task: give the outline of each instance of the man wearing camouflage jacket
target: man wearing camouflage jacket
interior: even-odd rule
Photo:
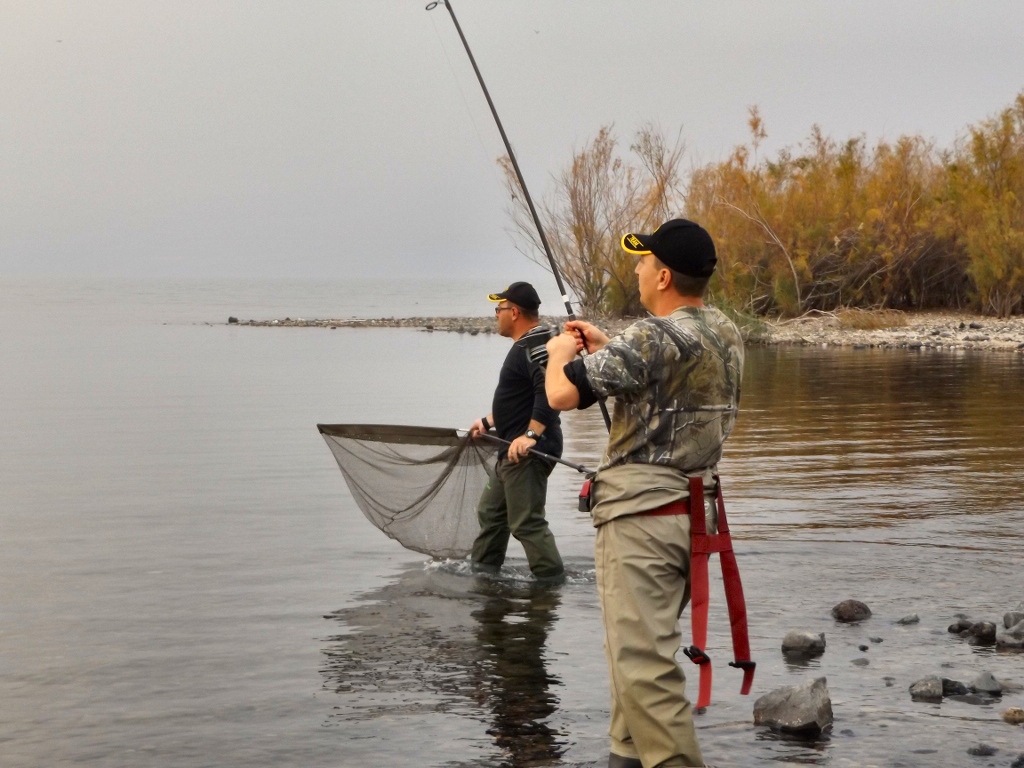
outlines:
[[[592,512],[596,532],[595,561],[612,691],[610,768],[704,766],[692,719],[692,707],[685,695],[685,677],[675,657],[681,643],[679,617],[689,598],[690,522],[686,514],[663,514],[665,506],[689,497],[689,476],[702,476],[711,520],[722,444],[735,426],[744,349],[738,328],[720,311],[703,304],[702,297],[717,262],[712,237],[697,224],[682,219],[666,222],[652,235],[625,235],[621,246],[638,257],[636,271],[642,303],[654,316],[637,322],[612,339],[591,324],[578,321],[566,323],[566,332],[548,342],[547,394],[550,405],[559,410],[590,407],[598,398],[615,398],[607,449],[594,481]],[[584,347],[589,354],[582,358],[575,357]]]

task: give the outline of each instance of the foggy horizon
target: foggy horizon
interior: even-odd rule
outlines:
[[[0,276],[73,275],[113,278],[241,278],[309,281],[398,276],[542,279],[542,272],[514,248],[497,159],[504,149],[444,7],[426,13],[422,0],[340,3],[181,3],[4,3],[0,84],[7,109],[0,125],[0,170],[4,179],[0,228]],[[624,154],[638,126],[652,122],[688,145],[684,166],[721,159],[747,138],[747,109],[758,104],[768,133],[764,154],[801,142],[815,123],[837,140],[863,134],[870,142],[918,133],[946,147],[969,125],[1003,110],[1024,88],[1024,7],[1013,3],[779,3],[768,5],[732,2],[706,7],[656,1],[637,6],[604,2],[458,2],[453,3],[536,198],[545,197],[552,178],[603,125],[613,124]]]

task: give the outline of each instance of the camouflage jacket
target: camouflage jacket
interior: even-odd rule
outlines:
[[[735,324],[717,309],[683,307],[666,317],[640,320],[610,340],[603,349],[584,358],[587,378],[596,395],[615,398],[608,444],[601,470],[625,464],[648,464],[666,466],[690,473],[714,466],[721,457],[723,444],[736,423],[743,358],[742,338]]]

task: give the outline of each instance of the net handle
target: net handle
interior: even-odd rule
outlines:
[[[528,452],[540,458],[564,465],[584,474],[592,474],[591,470],[581,465],[530,448]],[[508,446],[512,445],[512,442],[498,437],[489,433],[479,433],[479,437]]]

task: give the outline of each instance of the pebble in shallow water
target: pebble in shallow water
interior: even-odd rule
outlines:
[[[999,696],[1002,694],[1003,687],[991,672],[983,671],[976,676],[972,681],[970,685],[971,690],[975,692],[989,694]]]
[[[996,634],[995,640],[997,647],[1024,649],[1024,621],[1020,621],[1015,625]]]
[[[824,653],[826,646],[825,633],[815,633],[792,630],[785,635],[782,644],[782,653],[788,656],[811,657],[819,656]]]
[[[872,614],[870,608],[862,602],[852,599],[848,599],[838,604],[832,609],[831,614],[835,620],[844,623],[849,623],[858,622],[870,618]]]
[[[941,701],[943,694],[943,680],[937,676],[929,676],[917,681],[911,685],[909,689],[912,700],[919,701]]]
[[[992,756],[998,753],[998,749],[990,745],[982,743],[980,743],[968,749],[967,753],[973,756]]]
[[[1001,717],[1006,722],[1012,725],[1017,725],[1024,724],[1024,709],[1017,707],[1010,707],[1002,713]]]

